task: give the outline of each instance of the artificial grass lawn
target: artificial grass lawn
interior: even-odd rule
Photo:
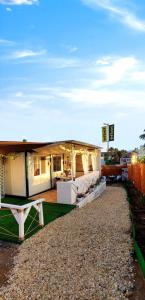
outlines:
[[[15,219],[10,210],[8,210],[4,209],[0,210],[0,240],[3,240],[15,242],[20,242],[18,238],[18,225]],[[56,219],[68,213],[77,206],[73,205],[70,205],[53,203],[43,202],[44,225],[44,226]],[[40,229],[38,221],[39,220],[38,215],[34,207],[32,207],[28,216],[25,223],[25,239],[29,238],[29,237],[35,233]],[[23,205],[31,202],[29,201],[31,200],[12,197],[7,197],[1,200],[3,201],[1,202],[6,203],[18,205]],[[34,222],[33,218],[35,218]]]

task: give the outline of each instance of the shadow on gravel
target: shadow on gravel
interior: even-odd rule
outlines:
[[[0,287],[7,282],[8,278],[9,272],[13,266],[13,262],[15,254],[18,252],[18,245],[6,242],[0,241]]]
[[[135,225],[135,229],[136,233],[135,232],[135,237],[145,259],[145,199],[140,192],[136,190],[132,183],[128,181],[129,182],[119,183],[113,183],[107,184],[115,187],[120,186],[118,187],[123,187],[126,189],[129,203],[132,221]],[[132,294],[129,298],[131,300],[145,300],[145,279],[142,272],[138,262],[137,263],[136,258],[134,254],[134,261],[135,281],[135,286],[134,290]]]
[[[145,280],[138,264],[135,260],[134,262],[135,276],[135,288],[132,295],[129,299],[132,300],[145,300]]]

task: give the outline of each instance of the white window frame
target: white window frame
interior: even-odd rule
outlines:
[[[52,159],[53,157],[53,172],[62,172],[62,156],[60,155],[53,155]],[[61,162],[60,166],[61,164],[61,166],[60,170],[54,170],[54,158],[57,158],[55,157],[60,157]]]
[[[47,174],[46,158],[46,157],[47,156],[34,156],[33,161],[33,173],[34,177],[42,176],[43,175]],[[41,173],[37,175],[37,173],[35,176],[35,159],[38,159],[38,163],[40,172]],[[45,160],[45,171],[46,172],[42,173],[41,160],[43,157]]]

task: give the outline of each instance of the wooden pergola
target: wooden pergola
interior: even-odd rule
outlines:
[[[34,150],[34,152],[41,156],[44,155],[44,156],[53,155],[63,155],[64,159],[64,166],[70,165],[71,176],[72,178],[76,177],[76,157],[77,155],[81,155],[85,160],[84,166],[84,175],[88,170],[87,171],[88,165],[88,156],[91,155],[95,157],[96,157],[98,153],[100,148],[96,146],[85,143],[78,142],[74,141],[65,141],[63,142],[57,142],[44,146]],[[96,168],[96,166],[93,167]]]

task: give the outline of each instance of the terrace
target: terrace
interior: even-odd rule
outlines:
[[[7,142],[0,144],[0,197],[2,201],[0,212],[0,238],[8,240],[17,241],[22,238],[24,234],[20,234],[20,226],[22,221],[24,229],[21,231],[25,233],[24,239],[27,238],[40,229],[40,213],[38,200],[43,198],[44,226],[73,209],[78,203],[87,203],[96,198],[105,187],[104,182],[99,189],[97,182],[100,176],[100,148],[96,146],[76,141],[63,141],[59,142],[39,144]],[[6,195],[17,195],[17,197],[13,196],[7,198]]]
[[[45,202],[52,203],[57,203],[57,191],[56,189],[52,189],[52,190],[47,191],[34,196],[30,197],[30,200],[36,200],[42,198],[44,198]]]
[[[56,188],[58,182],[67,182],[91,173],[95,171],[99,171],[99,176],[101,172],[100,163],[100,148],[91,144],[75,141],[62,141],[60,142],[56,142],[37,145],[29,143],[18,143],[14,142],[9,144],[5,143],[0,144],[0,197],[7,195],[15,195],[29,198],[34,196],[36,200],[35,195],[40,194],[47,190],[51,190]],[[56,192],[54,191],[46,195],[46,201],[52,202],[56,202]]]

